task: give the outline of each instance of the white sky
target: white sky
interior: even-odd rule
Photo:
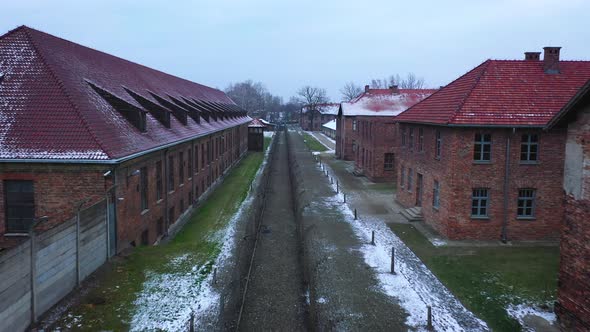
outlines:
[[[339,88],[348,80],[364,86],[371,78],[382,78],[391,74],[413,72],[425,78],[428,87],[443,86],[488,58],[503,59],[522,59],[524,51],[541,51],[543,46],[562,46],[562,59],[590,60],[590,1],[578,0],[417,0],[409,1],[387,0],[380,1],[312,0],[284,1],[279,0],[233,1],[227,0],[169,1],[111,1],[5,0],[0,7],[0,28],[1,34],[22,24],[191,80],[223,89],[230,83],[250,79],[263,82],[270,92],[288,99],[301,86],[307,84],[326,88],[332,100],[340,100]]]

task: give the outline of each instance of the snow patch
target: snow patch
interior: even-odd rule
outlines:
[[[534,331],[534,329],[528,327],[525,321],[525,317],[530,316],[535,316],[543,319],[547,321],[548,323],[553,324],[556,322],[556,317],[555,313],[536,307],[526,304],[520,304],[518,305],[509,305],[506,309],[508,314],[519,322],[523,328],[524,331]]]

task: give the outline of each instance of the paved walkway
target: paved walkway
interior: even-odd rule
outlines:
[[[307,133],[310,133],[324,145],[331,150],[335,150],[335,142],[323,134],[324,133],[312,131],[308,131]]]
[[[301,331],[306,329],[306,320],[302,271],[300,262],[296,220],[293,211],[285,136],[284,132],[278,132],[276,139],[277,149],[273,156],[273,170],[270,175],[270,190],[262,218],[261,232],[254,260],[253,268],[243,314],[239,329],[243,331]]]

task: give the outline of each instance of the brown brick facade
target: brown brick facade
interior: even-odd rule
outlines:
[[[356,156],[356,146],[358,138],[357,135],[358,133],[355,127],[358,128],[356,124],[356,117],[348,117],[339,115],[336,120],[337,121],[336,140],[336,147],[335,154],[338,159],[349,160],[353,160]]]
[[[307,111],[306,113],[301,112],[299,120],[300,126],[302,130],[309,131],[321,131],[321,126],[326,123],[332,120],[336,119],[336,115],[330,114],[323,114],[316,110],[311,111]]]
[[[107,196],[107,190],[116,184],[114,194],[109,199],[116,202],[117,252],[131,245],[141,245],[143,232],[146,231],[148,245],[154,243],[160,235],[184,213],[188,211],[195,201],[234,163],[247,151],[247,123],[240,126],[224,130],[192,141],[186,142],[133,159],[117,165],[27,164],[1,164],[0,180],[34,180],[35,216],[48,216],[51,225],[63,222],[73,217],[76,203],[84,199],[90,199],[88,205]],[[145,167],[147,171],[147,209],[141,208],[140,170]],[[156,198],[157,184],[157,162],[162,164],[162,191],[160,200]],[[172,170],[174,175],[174,187],[168,187],[168,156],[173,156]],[[0,234],[4,234],[5,220],[4,198],[0,205]],[[182,182],[180,175],[180,155],[181,151],[183,155],[183,171]],[[3,181],[0,181],[0,195],[4,196]],[[172,207],[173,219],[168,221]],[[208,164],[207,156],[213,157]],[[187,159],[192,156],[192,163]],[[195,150],[198,156],[195,161]],[[194,169],[191,173],[189,165]],[[112,172],[105,176],[108,171]]]
[[[417,202],[419,177],[422,177],[422,210],[425,221],[443,235],[451,239],[469,239],[496,240],[501,239],[504,221],[507,217],[506,240],[534,240],[557,239],[563,206],[561,196],[555,194],[561,192],[565,143],[565,131],[557,129],[547,132],[535,130],[513,129],[471,128],[452,128],[441,126],[432,126],[400,124],[399,134],[406,133],[405,144],[400,147],[399,167],[397,171],[398,182],[403,172],[405,178],[398,191],[397,200],[405,207],[415,206]],[[538,163],[526,164],[520,162],[521,136],[526,133],[536,133],[539,138],[539,152]],[[483,163],[473,162],[475,133],[491,133],[491,161]],[[517,210],[519,189],[535,189],[534,210],[534,217],[530,219],[517,218]],[[488,206],[487,217],[479,219],[471,216],[473,188],[486,188],[488,192]],[[506,176],[506,150],[508,139],[510,139],[508,186],[506,199],[507,209],[504,208],[504,180]],[[439,209],[433,207],[434,185],[435,181],[439,183]],[[441,143],[441,151],[440,160],[435,157],[437,131],[440,131]],[[410,168],[412,173],[412,190],[408,191],[407,185]],[[409,138],[412,130],[414,138]],[[411,140],[414,147],[409,147]]]
[[[397,128],[394,123],[394,117],[364,116],[357,116],[358,135],[356,140],[355,165],[356,172],[362,173],[373,182],[396,181],[396,164],[397,144],[396,140],[398,137],[397,132]],[[387,165],[385,163],[386,153],[389,157]]]

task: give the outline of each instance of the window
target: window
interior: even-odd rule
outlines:
[[[33,181],[7,180],[4,183],[5,206],[6,222],[6,233],[27,233],[32,222],[35,216],[34,191]]]
[[[156,164],[156,200],[158,200],[162,199],[163,190],[162,175],[162,163],[163,162],[159,161]]]
[[[169,156],[168,161],[168,191],[173,191],[174,189],[174,158],[173,156]]]
[[[198,173],[199,171],[199,160],[198,145],[196,145],[194,149],[194,161],[195,169],[194,173]]]
[[[408,145],[409,149],[413,149],[414,143],[414,128],[410,128],[409,131],[409,140]]]
[[[403,127],[401,133],[401,145],[404,146],[406,145],[406,129],[407,128]]]
[[[518,201],[517,208],[517,214],[518,218],[534,218],[534,211],[535,189],[519,189]]]
[[[423,128],[419,128],[418,141],[418,151],[422,152],[423,150],[424,136],[424,132]]]
[[[438,209],[440,205],[440,186],[439,182],[435,180],[433,184],[433,203],[432,203],[434,208]]]
[[[182,184],[184,181],[184,154],[183,152],[179,152],[179,184]]]
[[[478,133],[475,134],[474,155],[474,160],[482,162],[483,161],[491,161],[491,134],[485,134]]]
[[[523,134],[521,140],[521,149],[520,160],[523,162],[536,162],[538,159],[538,135],[534,134]]]
[[[188,204],[191,205],[193,204],[193,192],[191,191],[189,191],[188,196]]]
[[[442,142],[441,134],[440,130],[436,130],[435,137],[435,157],[436,159],[440,159],[441,158],[441,154]]]
[[[201,144],[201,165],[202,163],[201,168],[204,169],[205,167],[205,144]]]
[[[174,206],[173,206],[169,208],[168,215],[168,220],[169,224],[173,224],[175,221],[175,217]]]
[[[471,215],[475,218],[487,218],[488,216],[489,194],[488,189],[484,188],[477,188],[472,190],[472,210]]]
[[[408,168],[407,181],[407,190],[411,192],[412,191],[413,181],[413,170],[412,168]]]
[[[188,153],[188,157],[187,158],[188,162],[187,175],[188,173],[187,178],[192,178],[193,170],[193,150],[190,148],[189,148]]]
[[[394,166],[394,154],[392,153],[385,153],[384,156],[384,170],[393,170]]]
[[[185,199],[180,199],[180,209],[179,213],[181,214],[185,211],[184,200]]]
[[[157,221],[157,235],[159,236],[163,234],[164,230],[164,225],[163,218],[159,218]]]
[[[149,209],[148,208],[148,176],[147,167],[142,167],[140,170],[140,187],[141,207],[141,211]]]
[[[401,168],[400,183],[400,187],[403,188],[404,188],[405,178],[405,168],[403,165]]]
[[[357,120],[353,120],[352,123],[352,129],[353,131],[357,131]]]

